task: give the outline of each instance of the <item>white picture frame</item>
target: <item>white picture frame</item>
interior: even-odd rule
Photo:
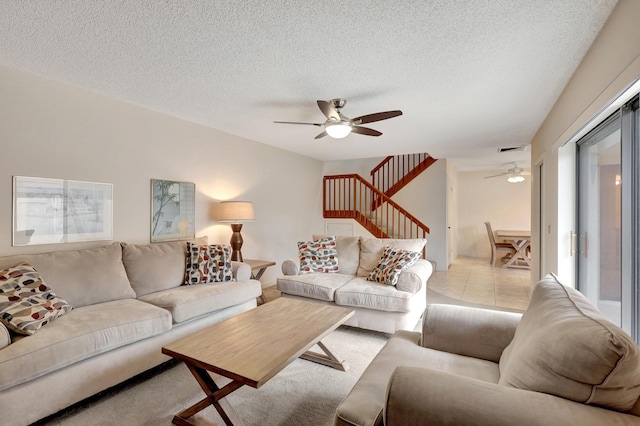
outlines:
[[[195,183],[155,179],[151,179],[151,243],[160,242],[195,239]]]
[[[113,184],[35,177],[13,176],[13,223],[12,246],[54,244],[91,241],[113,240]]]

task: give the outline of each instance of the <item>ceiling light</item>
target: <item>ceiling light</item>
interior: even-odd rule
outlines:
[[[522,175],[518,174],[514,174],[510,176],[509,176],[507,180],[511,183],[519,183],[524,181],[525,179]]]
[[[330,137],[338,139],[346,137],[351,132],[352,128],[349,122],[345,121],[339,121],[341,122],[329,123],[325,124],[325,131]]]

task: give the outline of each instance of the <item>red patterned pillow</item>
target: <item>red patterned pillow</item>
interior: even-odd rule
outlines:
[[[232,281],[231,248],[225,245],[199,245],[187,242],[186,271],[184,284],[188,285],[215,282],[221,282]]]
[[[65,300],[57,296],[45,283],[34,267],[27,263],[23,263],[13,267],[0,271],[0,321],[10,329],[20,334],[31,335],[44,326],[72,309],[71,305]]]
[[[420,257],[422,253],[392,247],[390,246],[386,246],[381,257],[378,264],[367,277],[367,280],[392,285],[396,285],[399,276],[401,272],[415,263]]]
[[[334,273],[339,272],[336,244],[336,237],[332,236],[326,238],[305,242],[298,242],[298,250],[300,262],[300,274],[313,273]]]

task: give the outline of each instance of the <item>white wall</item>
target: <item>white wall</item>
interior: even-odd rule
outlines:
[[[544,216],[545,230],[544,247],[540,247],[540,221],[534,220],[532,224],[532,243],[534,251],[532,274],[532,282],[537,282],[540,277],[539,259],[543,258],[544,273],[572,267],[573,258],[567,259],[563,245],[569,238],[568,229],[560,229],[559,218],[575,214],[560,207],[559,197],[567,197],[573,195],[562,189],[571,183],[558,179],[559,169],[558,149],[565,143],[636,79],[640,76],[640,0],[620,0],[586,55],[543,123],[532,141],[532,167],[543,164],[544,176],[541,180],[545,186],[542,191],[537,187],[538,183],[534,182],[534,201],[537,193],[542,192],[545,196],[545,201],[542,205],[544,210],[539,213]],[[538,217],[539,202],[532,205],[534,217]]]
[[[401,190],[393,196],[394,200],[419,220],[430,228],[430,232],[427,238],[427,259],[436,263],[437,270],[444,271],[448,270],[447,251],[448,253],[447,234],[447,168],[448,162],[444,160],[438,160]]]
[[[66,250],[103,245],[111,242],[99,242],[17,247],[11,245],[12,213],[12,176],[19,175],[110,183],[114,184],[114,241],[145,243],[150,242],[150,182],[152,178],[196,183],[196,236],[208,235],[210,242],[228,243],[232,234],[228,224],[217,224],[209,214],[212,203],[230,199],[254,201],[256,220],[243,226],[243,257],[277,261],[278,265],[267,270],[263,281],[274,280],[280,273],[280,262],[297,254],[297,241],[323,231],[321,207],[322,162],[251,141],[9,68],[0,67],[0,143],[4,162],[0,170],[0,255]]]
[[[530,176],[525,176],[525,181],[521,183],[509,183],[506,176],[495,177],[486,179],[485,177],[505,172],[503,170],[489,171],[458,172],[457,177],[458,205],[457,226],[457,248],[458,256],[490,258],[490,250],[487,232],[484,222],[491,222],[493,229],[524,230],[531,230],[531,195]]]

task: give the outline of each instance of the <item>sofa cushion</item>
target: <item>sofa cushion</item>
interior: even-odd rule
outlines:
[[[421,257],[421,252],[415,252],[386,246],[380,259],[376,267],[367,275],[367,280],[390,285],[396,285],[400,273],[415,263]]]
[[[354,278],[353,276],[339,273],[332,274],[307,274],[281,277],[277,279],[277,286],[278,290],[284,293],[326,301],[334,301],[335,291],[349,281]]]
[[[339,235],[335,237],[336,239],[336,245],[337,255],[339,262],[339,272],[343,274],[356,275],[358,267],[360,254],[360,236],[341,236]],[[328,236],[322,235],[316,235],[318,234],[312,236],[314,240],[324,238]]]
[[[65,300],[60,298],[46,285],[38,272],[30,264],[23,263],[14,267],[0,271],[0,321],[12,330],[20,334],[31,335],[44,326],[72,309],[71,305]]]
[[[335,303],[339,305],[366,308],[383,311],[396,312],[407,312],[411,311],[413,293],[399,291],[396,287],[378,283],[372,282],[360,277],[354,277],[354,278],[336,290],[334,297]]]
[[[336,247],[336,240],[335,235],[321,239],[303,242],[298,242],[298,251],[300,262],[299,274],[318,273],[337,273],[339,269],[338,264],[338,259]]]
[[[109,245],[91,249],[85,249],[74,251],[66,251],[27,255],[20,255],[0,258],[0,270],[24,262],[31,264],[41,275],[51,289],[60,297],[66,300],[74,308],[121,299],[135,298],[136,294],[130,284],[122,260],[122,250],[119,243],[114,243]]]
[[[171,328],[171,318],[168,311],[134,299],[124,299],[74,309],[42,329],[34,335],[21,338],[0,351],[0,391],[36,378],[69,365],[122,346],[165,332]]]
[[[139,300],[149,303],[167,310],[171,313],[173,323],[180,323],[232,306],[238,305],[260,296],[262,292],[260,282],[256,280],[246,280],[248,281],[236,282],[212,283],[199,285],[183,286],[141,296]]]
[[[187,241],[186,268],[184,284],[199,284],[215,282],[224,282],[233,280],[231,262],[231,247],[226,245],[221,245],[217,244],[211,245],[207,245],[193,244]]]
[[[122,243],[123,257],[123,262],[132,287],[138,296],[177,287],[183,284],[185,275],[186,241],[176,241],[150,244],[134,244]],[[209,239],[205,236],[189,241],[195,244],[207,244]]]
[[[391,246],[397,248],[414,252],[421,252],[426,244],[426,239],[389,239],[367,238],[361,238],[360,247],[360,256],[359,265],[357,273],[357,277],[367,277],[377,265],[382,256],[385,246]]]
[[[608,320],[577,290],[562,285],[554,274],[549,274],[535,286],[530,303],[517,328],[513,340],[505,350],[500,360],[501,384],[523,389],[546,393],[583,403],[596,405],[620,411],[629,411],[640,396],[640,349],[626,333]]]

